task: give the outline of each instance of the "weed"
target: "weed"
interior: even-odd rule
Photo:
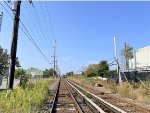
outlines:
[[[48,85],[52,84],[57,79],[51,78],[49,79],[44,79],[40,80],[35,84],[31,84],[33,83],[28,84],[27,86],[22,88],[23,87],[18,86],[13,90],[8,91],[7,97],[6,98],[6,93],[5,91],[1,91],[0,94],[0,113],[21,113],[27,113],[31,112],[36,109],[40,107],[43,103],[44,101],[48,96]]]

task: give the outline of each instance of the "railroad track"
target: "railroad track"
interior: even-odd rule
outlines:
[[[67,79],[61,78],[58,84],[57,88],[52,104],[51,108],[50,113],[126,113],[126,112],[119,108],[109,103],[104,101],[104,100],[91,97],[87,97],[85,92],[80,86],[80,88],[74,83],[67,81]],[[94,95],[92,94],[91,94],[92,96]]]
[[[74,96],[68,86],[62,78],[60,78],[60,81],[59,81],[55,96],[53,102],[50,113],[83,113],[82,110]]]
[[[99,105],[99,101],[98,103],[99,100],[103,105],[100,107],[105,107],[106,104],[107,107],[110,103],[110,107],[112,105],[116,107],[121,109],[123,111],[120,111],[120,113],[124,112],[131,113],[150,113],[150,110],[148,110],[142,107],[132,103],[130,103],[126,101],[115,97],[109,94],[102,92],[100,92],[100,91],[86,85],[79,83],[74,83],[76,82],[67,81],[70,82],[72,84],[81,91],[85,93],[88,93],[96,104]],[[80,86],[78,85],[76,84],[80,84]],[[112,108],[113,110],[113,107]]]
[[[57,82],[54,88],[50,93],[51,97],[50,100],[46,101],[45,105],[42,109],[41,108],[39,113],[150,113],[150,111],[147,110],[140,107],[139,106],[137,110],[137,106],[132,104],[116,98],[111,96],[111,95],[106,94],[103,92],[98,91],[93,88],[86,85],[86,86],[80,84],[80,86],[76,83],[63,78],[60,78]]]

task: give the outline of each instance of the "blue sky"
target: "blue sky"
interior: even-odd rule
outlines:
[[[57,54],[58,64],[62,74],[68,71],[73,71],[75,72],[92,63],[97,63],[101,60],[105,59],[110,62],[114,60],[114,54],[113,37],[116,36],[118,51],[118,55],[120,58],[120,51],[124,46],[124,42],[126,42],[133,46],[135,50],[149,45],[150,39],[150,2],[104,2],[100,1],[94,2],[83,2],[79,1],[73,2],[52,2],[48,1],[47,4],[51,19],[52,25],[52,27],[49,23],[48,14],[44,2],[33,2],[38,15],[38,20],[33,16],[31,12],[35,14],[34,9],[30,4],[26,2],[22,2],[21,7],[21,19],[36,42],[43,52],[47,57],[50,62],[54,60],[52,59],[53,53],[53,49],[52,47],[56,38],[57,42]],[[50,68],[54,65],[49,65],[27,37],[23,33],[19,28],[18,46],[17,55],[19,57],[22,68],[26,68],[35,67],[41,69]],[[0,33],[0,45],[4,48],[10,50],[13,24],[13,20],[4,9],[0,5],[0,11],[4,12],[2,27],[2,31]],[[1,2],[9,11],[12,15],[12,13],[5,4],[4,2]],[[46,38],[46,41],[40,30],[41,28]],[[34,21],[33,23],[32,18]],[[53,31],[52,29],[53,25]]]

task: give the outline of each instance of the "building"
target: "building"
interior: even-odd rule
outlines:
[[[146,47],[139,49],[134,52],[134,58],[129,61],[129,65],[130,69],[140,69],[138,68],[146,69],[150,69],[150,46],[146,46]]]
[[[43,71],[36,68],[33,68],[26,70],[26,75],[30,75],[32,78],[37,77],[39,78],[43,77]]]
[[[130,81],[138,82],[141,81],[145,81],[150,80],[150,46],[146,46],[146,47],[141,48],[133,52],[133,59],[130,59],[129,62],[129,70],[122,71],[121,75],[124,80],[127,78]]]

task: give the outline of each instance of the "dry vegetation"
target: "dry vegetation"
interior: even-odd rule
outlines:
[[[99,83],[103,85],[105,89],[109,90],[112,93],[116,94],[121,97],[126,97],[131,99],[135,99],[143,101],[150,101],[150,90],[146,89],[142,84],[138,83],[133,83],[123,82],[122,85],[117,84],[119,85],[117,85],[113,80],[109,80],[105,81],[101,80],[97,77],[88,77],[78,76],[74,76],[70,78],[74,79],[74,78],[82,83],[94,86],[96,84],[94,83]],[[143,83],[146,85],[149,89],[150,87],[150,81],[148,81]]]

